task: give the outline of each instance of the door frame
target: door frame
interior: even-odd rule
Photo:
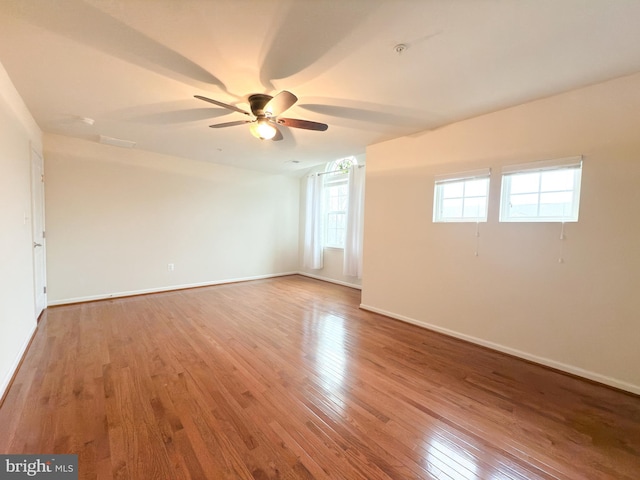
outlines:
[[[36,319],[39,319],[47,304],[46,281],[46,244],[45,221],[45,193],[44,188],[45,184],[43,155],[32,143],[30,147],[31,171],[31,208],[33,281],[34,281],[34,304]]]

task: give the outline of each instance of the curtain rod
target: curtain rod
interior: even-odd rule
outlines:
[[[348,173],[344,170],[332,170],[334,171],[320,172],[319,172],[315,174],[319,176],[321,175],[337,173]],[[364,167],[366,165],[355,165],[355,167],[360,168]]]

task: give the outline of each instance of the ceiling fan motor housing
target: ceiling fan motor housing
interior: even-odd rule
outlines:
[[[266,113],[264,112],[264,108],[266,105],[273,97],[269,95],[265,94],[254,94],[250,96],[249,95],[248,99],[252,113],[257,117],[265,117]]]

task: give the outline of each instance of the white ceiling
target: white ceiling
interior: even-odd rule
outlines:
[[[449,123],[593,83],[640,71],[640,0],[127,0],[0,0],[0,60],[41,128],[47,132],[95,140],[101,135],[134,141],[139,149],[276,173],[299,173],[316,164],[352,154],[363,154],[367,145]],[[248,109],[246,99],[250,93],[274,94],[287,89],[300,99],[284,116],[328,123],[329,130],[320,132],[282,127],[283,142],[261,141],[251,136],[246,125],[220,129],[207,128],[211,124],[244,119],[240,114],[192,98],[197,94]],[[393,48],[402,42],[408,46],[400,55]],[[96,120],[92,126],[80,121],[84,116]]]

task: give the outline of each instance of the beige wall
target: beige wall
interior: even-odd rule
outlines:
[[[367,308],[635,392],[640,393],[640,136],[640,74],[600,84],[454,124],[444,128],[371,146],[367,151],[364,275],[362,305]],[[580,222],[565,225],[566,240],[560,241],[560,223],[499,224],[500,169],[504,165],[584,154]],[[480,224],[480,239],[475,238],[476,224],[432,224],[434,175],[484,167],[492,167],[488,223]],[[565,263],[557,263],[561,254]]]
[[[47,173],[46,206],[47,211],[49,304],[253,278],[295,272],[298,266],[298,214],[299,180],[280,175],[271,175],[225,166],[103,145],[94,142],[47,134],[45,138],[45,162]],[[169,262],[176,266],[173,272],[168,271]]]
[[[0,64],[0,333],[0,398],[3,395],[36,326],[34,295],[34,284],[32,250],[30,156],[31,148],[41,151],[41,133],[3,68]]]

